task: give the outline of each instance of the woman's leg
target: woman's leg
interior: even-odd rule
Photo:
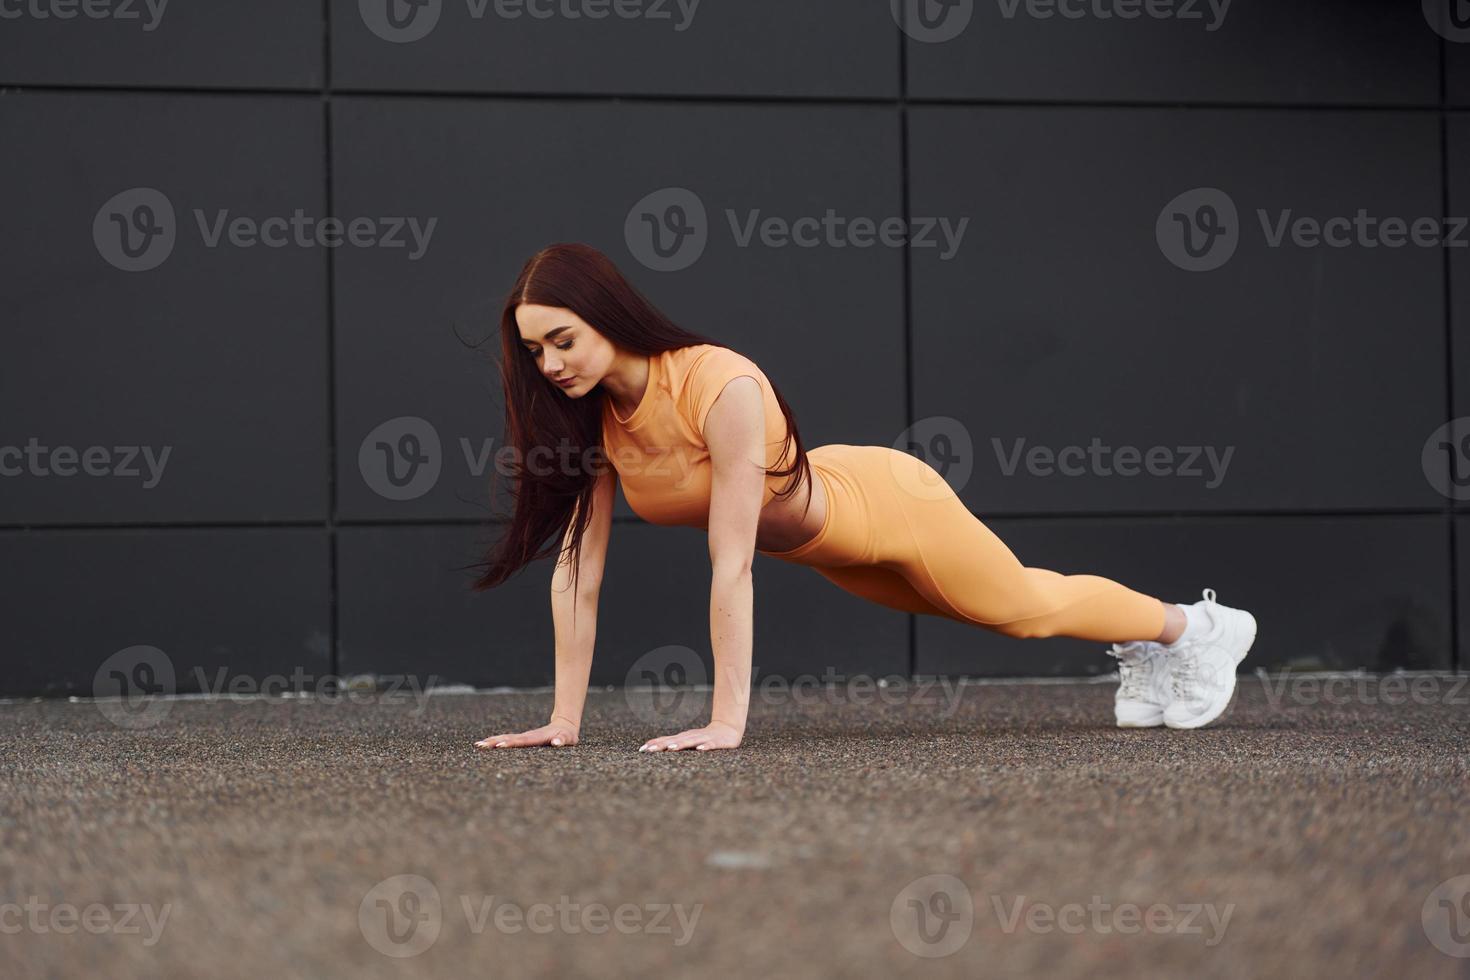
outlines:
[[[1166,627],[1165,603],[1110,579],[1092,574],[1064,574],[1043,568],[1023,566],[1009,548],[964,505],[932,467],[915,457],[889,448],[885,463],[869,462],[868,486],[886,471],[889,478],[881,483],[885,506],[880,508],[884,534],[897,552],[889,557],[920,594],[950,611],[953,617],[1018,637],[1068,636],[1101,641],[1154,640]]]
[[[910,582],[898,571],[877,566],[852,566],[832,568],[817,566],[815,570],[846,591],[882,605],[905,612],[948,617],[948,611],[936,606],[916,591]]]
[[[1102,641],[1154,640],[1168,635],[1165,603],[1102,576],[1084,574],[1068,575],[1047,569],[1023,566],[1010,549],[971,512],[932,468],[914,456],[883,446],[825,446],[823,462],[841,477],[839,491],[855,499],[839,499],[833,514],[836,523],[804,561],[847,590],[895,608],[943,616],[1018,637],[1067,636]]]

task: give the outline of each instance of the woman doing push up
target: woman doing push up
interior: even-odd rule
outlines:
[[[1114,716],[1119,727],[1200,728],[1222,715],[1234,694],[1236,668],[1252,645],[1258,625],[1251,613],[1217,604],[1212,588],[1191,605],[1164,602],[1104,577],[1025,566],[925,461],[895,448],[831,443],[805,451],[788,403],[755,362],[730,348],[676,326],[635,289],[604,254],[585,244],[556,244],[529,258],[509,294],[500,319],[508,439],[525,460],[535,447],[571,445],[573,459],[599,445],[613,467],[595,472],[544,465],[519,468],[513,519],[485,562],[475,588],[491,589],[534,560],[557,554],[551,594],[555,639],[555,696],[548,724],[525,732],[493,735],[474,744],[481,748],[576,745],[591,666],[597,598],[610,534],[616,477],[632,510],[649,523],[707,528],[711,567],[709,607],[715,674],[708,725],[647,740],[639,751],[732,749],[740,745],[745,730],[752,661],[754,553],[809,567],[844,590],[899,611],[943,617],[1022,638],[1065,636],[1110,643],[1106,651],[1120,661]]]

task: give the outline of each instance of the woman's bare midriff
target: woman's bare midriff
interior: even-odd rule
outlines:
[[[827,508],[826,492],[821,480],[813,466],[810,481],[803,480],[798,490],[787,497],[776,496],[762,508],[758,521],[756,548],[770,552],[788,551],[798,547],[815,537],[823,525]],[[806,502],[809,496],[811,500],[809,509]]]

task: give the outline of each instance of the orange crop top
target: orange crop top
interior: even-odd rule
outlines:
[[[620,417],[605,397],[602,419],[603,445],[632,510],[649,523],[707,528],[713,471],[703,433],[707,415],[727,383],[737,376],[754,376],[763,391],[768,469],[791,465],[791,453],[783,464],[781,456],[787,435],[785,418],[768,379],[754,361],[728,348],[703,343],[650,355],[648,385],[640,403],[628,418]],[[767,475],[761,503],[763,508],[792,477]]]

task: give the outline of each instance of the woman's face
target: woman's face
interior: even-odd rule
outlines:
[[[592,389],[612,367],[616,353],[615,346],[573,312],[564,308],[524,303],[517,306],[515,314],[521,340],[537,368],[549,382],[572,397],[579,397]]]

